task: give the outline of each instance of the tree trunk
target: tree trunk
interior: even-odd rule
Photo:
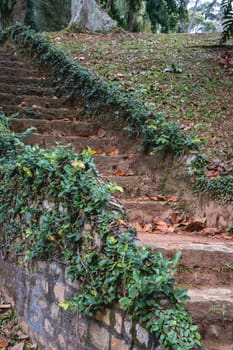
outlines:
[[[108,14],[101,9],[98,5],[95,0],[72,0],[71,15],[71,20],[69,24],[69,27],[73,28],[79,31],[85,30],[94,31],[109,31],[116,27],[116,23],[110,18]]]
[[[17,22],[24,23],[25,21],[27,9],[27,0],[16,0],[16,2],[12,10],[10,17],[10,22],[12,25],[16,23]]]
[[[188,28],[188,33],[190,33],[192,29],[193,24],[197,9],[197,8],[199,1],[200,0],[196,0],[195,3],[192,14],[190,22]]]

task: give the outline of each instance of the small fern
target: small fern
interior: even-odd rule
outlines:
[[[222,0],[222,4],[221,5],[223,13],[222,25],[223,29],[222,35],[221,38],[221,43],[225,43],[228,40],[233,36],[233,13],[232,0]]]

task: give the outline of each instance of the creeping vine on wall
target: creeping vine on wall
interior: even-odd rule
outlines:
[[[56,260],[66,265],[68,275],[71,280],[78,280],[80,287],[78,294],[71,299],[60,304],[64,309],[78,309],[82,312],[91,316],[97,311],[117,303],[130,314],[132,318],[145,326],[149,331],[153,332],[166,349],[184,350],[200,345],[200,337],[196,326],[192,325],[192,319],[185,309],[186,291],[177,289],[173,276],[179,255],[170,260],[164,259],[161,253],[155,253],[151,248],[140,246],[135,238],[135,231],[128,223],[123,209],[112,196],[113,191],[122,189],[113,183],[106,183],[97,175],[92,157],[92,151],[88,149],[77,155],[70,149],[62,146],[49,150],[43,150],[36,146],[32,147],[24,144],[21,137],[9,131],[7,117],[0,111],[0,143],[1,147],[0,178],[0,199],[1,249],[6,258],[10,254],[22,257],[25,262],[33,259]]]

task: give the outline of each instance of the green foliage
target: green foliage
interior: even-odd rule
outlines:
[[[15,4],[16,0],[1,0],[0,3],[0,28],[6,28],[10,23],[10,15]]]
[[[195,191],[200,191],[207,194],[211,198],[215,199],[223,203],[228,202],[233,204],[233,174],[231,173],[227,175],[219,177],[213,178],[208,178],[206,174],[206,170],[207,160],[203,156],[199,155],[194,160],[191,164],[192,179]]]
[[[45,31],[57,31],[62,29],[66,27],[70,21],[71,13],[71,0],[33,0],[33,8],[36,26],[38,30]]]
[[[147,0],[147,10],[151,23],[153,32],[163,32],[165,33],[177,31],[177,26],[180,20],[186,18],[187,14],[185,6],[185,2],[182,0],[178,1],[172,0]]]
[[[152,32],[169,32],[176,31],[179,20],[185,18],[187,15],[185,8],[185,4],[183,0],[177,1],[173,0],[105,0],[99,0],[100,4],[109,14],[113,18],[125,29],[131,31],[138,32],[148,30],[151,26]]]
[[[179,254],[171,260],[165,260],[161,253],[155,253],[153,249],[140,246],[135,242],[135,230],[129,226],[119,205],[115,205],[112,196],[113,184],[104,183],[96,174],[90,149],[77,154],[68,148],[60,147],[45,151],[36,146],[27,146],[14,134],[9,131],[6,117],[1,112],[1,126],[0,133],[1,141],[8,140],[9,134],[14,142],[9,144],[7,152],[2,154],[0,166],[0,207],[1,245],[4,253],[15,251],[16,255],[23,256],[24,261],[35,259],[52,260],[56,259],[66,265],[69,279],[79,281],[80,289],[77,295],[70,300],[59,304],[65,309],[78,309],[82,312],[91,316],[97,311],[118,302],[124,310],[130,313],[133,319],[141,323],[158,337],[159,341],[165,345],[165,349],[191,349],[196,345],[200,345],[200,336],[184,306],[187,296],[186,291],[177,289],[174,285],[175,281],[172,277],[179,259]]]
[[[233,36],[233,13],[232,0],[222,0],[222,5],[223,15],[222,24],[223,30],[221,38],[221,43],[224,43]]]
[[[84,98],[90,108],[106,109],[106,107],[115,112],[116,117],[120,116],[125,118],[128,124],[126,130],[132,135],[136,136],[142,140],[143,145],[155,151],[160,150],[178,155],[183,153],[189,149],[197,150],[201,144],[197,138],[192,136],[188,137],[181,131],[181,127],[177,124],[167,121],[165,117],[159,114],[152,108],[147,106],[140,100],[129,94],[123,93],[116,87],[112,86],[101,78],[97,77],[85,68],[74,62],[69,58],[60,50],[54,47],[39,35],[33,31],[21,25],[18,25],[11,28],[3,37],[12,37],[13,41],[22,49],[29,54],[56,76],[57,94],[69,93],[69,100],[72,101],[79,97]]]

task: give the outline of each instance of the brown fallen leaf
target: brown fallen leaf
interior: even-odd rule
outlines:
[[[204,227],[205,229],[205,222],[199,221],[196,221],[192,222],[188,224],[184,227],[184,230],[192,232],[197,231],[201,231]]]
[[[106,135],[106,131],[104,129],[100,128],[99,128],[97,136],[100,138],[102,138]]]
[[[162,196],[158,195],[156,196],[149,196],[149,199],[153,201],[166,201],[166,198]]]
[[[151,223],[148,223],[147,225],[146,223],[142,229],[143,232],[151,232],[153,228]]]
[[[170,202],[177,202],[177,197],[173,196],[166,201]]]
[[[133,221],[132,226],[135,227],[137,231],[142,232],[143,230],[143,229],[142,225],[138,222],[134,222]]]
[[[165,221],[158,219],[159,220],[154,220],[155,228],[155,230],[158,230],[162,232],[167,232],[169,227],[169,226]]]
[[[25,108],[29,106],[29,103],[26,101],[22,101],[18,106],[18,107],[23,108]]]
[[[111,149],[106,153],[108,156],[114,156],[119,155],[119,150],[115,147]]]
[[[97,154],[102,154],[103,152],[104,151],[100,148],[97,148],[94,150],[95,154],[99,155]]]
[[[111,174],[114,176],[126,176],[127,175],[126,172],[120,169],[117,170]]]
[[[1,342],[0,343],[0,348],[5,348],[9,345],[9,342],[5,341]],[[5,349],[3,349],[3,350],[4,350]]]
[[[220,234],[221,232],[219,229],[211,227],[207,227],[203,229],[202,228],[201,233],[209,235]]]

